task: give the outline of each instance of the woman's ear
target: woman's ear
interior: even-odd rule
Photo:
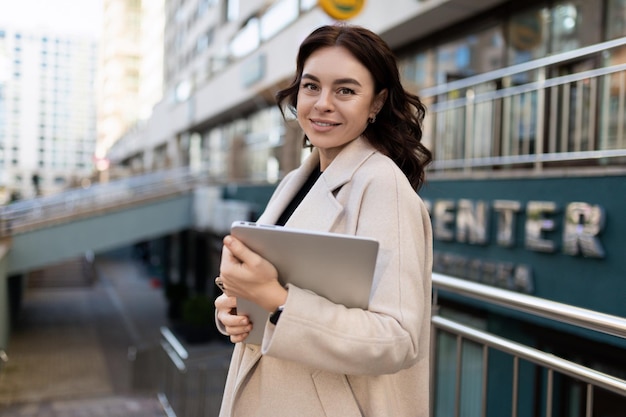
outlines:
[[[376,96],[373,103],[372,109],[376,116],[380,110],[381,110],[385,103],[388,95],[388,90],[386,89],[382,89]]]

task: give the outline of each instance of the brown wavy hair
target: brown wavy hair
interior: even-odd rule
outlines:
[[[374,80],[376,94],[386,88],[388,93],[387,98],[374,123],[369,123],[363,134],[376,149],[391,158],[404,173],[415,190],[419,190],[425,179],[425,167],[432,161],[432,153],[421,143],[422,135],[422,123],[427,109],[418,96],[405,90],[401,83],[395,55],[384,40],[370,30],[358,26],[343,24],[336,24],[317,28],[304,40],[300,46],[297,58],[296,74],[291,84],[286,88],[276,93],[277,103],[284,117],[285,104],[294,115],[296,114],[298,93],[304,64],[311,54],[322,47],[340,46],[345,48],[364,66],[369,70]],[[305,134],[304,146],[308,145],[308,139]]]

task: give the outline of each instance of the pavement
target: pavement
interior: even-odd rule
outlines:
[[[145,267],[128,253],[124,252],[96,258],[96,277],[91,283],[82,279],[46,286],[41,278],[38,286],[26,288],[19,319],[12,330],[7,352],[8,360],[0,370],[0,417],[166,417],[153,388],[137,389],[134,382],[137,378],[129,352],[159,345],[161,326],[167,325],[166,302],[163,292],[149,276]]]

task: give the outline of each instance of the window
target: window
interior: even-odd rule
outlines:
[[[213,0],[199,0],[197,7],[197,13],[198,17],[200,17],[204,15],[209,9],[213,2]]]
[[[504,40],[501,26],[497,26],[480,32],[477,32],[463,38],[442,45],[436,49],[436,83],[445,83],[503,67]]]
[[[606,12],[606,21],[607,23],[605,36],[607,40],[618,38],[626,35],[626,0],[608,0]]]
[[[555,6],[552,12],[552,34],[551,51],[556,52],[570,51],[581,47],[582,15],[579,10],[578,2],[565,2]]]
[[[298,0],[281,0],[272,5],[262,16],[260,28],[261,32],[261,39],[264,41],[269,39],[298,18],[299,13],[298,6]]]
[[[250,53],[259,47],[260,43],[260,35],[259,20],[256,18],[251,18],[246,24],[235,36],[230,43],[229,47],[231,55],[235,57],[242,57]]]
[[[209,30],[202,34],[197,38],[196,45],[196,53],[200,53],[207,49],[210,44],[212,43],[214,35],[214,31],[213,28],[209,29]]]
[[[227,22],[235,21],[239,16],[239,0],[226,0],[226,14],[225,18]]]
[[[403,79],[403,82],[412,92],[417,93],[424,88],[434,86],[433,72],[434,64],[432,50],[419,52],[400,60],[399,65]]]
[[[318,1],[316,0],[300,0],[300,10],[303,11],[308,11],[312,9],[316,6],[317,6]]]

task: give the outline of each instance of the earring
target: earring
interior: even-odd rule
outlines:
[[[376,119],[376,115],[373,116],[368,118],[368,123],[372,124],[375,123]]]

